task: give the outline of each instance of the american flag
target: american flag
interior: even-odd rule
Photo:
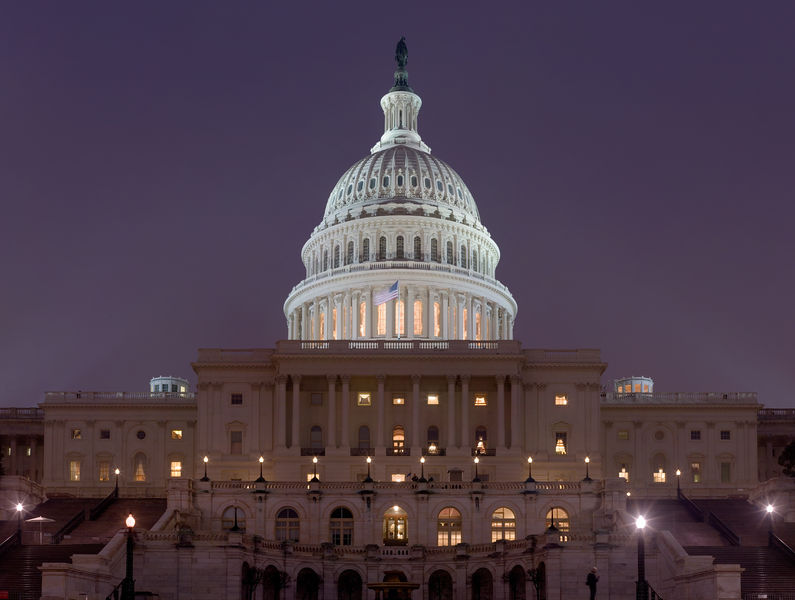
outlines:
[[[398,289],[399,285],[399,281],[396,281],[388,290],[375,293],[374,296],[374,303],[376,306],[387,302],[393,299],[397,299],[399,297],[399,293]]]

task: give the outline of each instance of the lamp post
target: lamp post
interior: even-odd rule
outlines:
[[[526,479],[526,483],[532,483],[535,481],[532,476],[532,465],[533,461],[532,456],[529,456],[527,460],[528,464],[528,478]]]
[[[587,482],[591,482],[592,480],[589,475],[589,467],[590,459],[587,455],[584,460],[586,467],[586,475],[583,481]]]
[[[312,460],[313,464],[313,476],[310,481],[311,482],[319,482],[319,480],[317,476],[317,466],[318,460],[317,456],[314,456]]]
[[[209,462],[209,458],[205,455],[203,458],[204,468],[204,476],[199,480],[205,482],[210,481],[210,480],[207,474],[207,463]]]
[[[675,473],[677,478],[677,496],[678,498],[681,494],[680,482],[681,474],[681,470],[677,469]]]
[[[645,557],[644,534],[644,529],[646,525],[646,519],[642,516],[636,517],[636,526],[638,533],[638,572],[636,586],[636,600],[648,600],[648,585],[645,578]]]
[[[424,471],[425,457],[421,457],[420,459],[421,467],[421,475],[419,479],[419,482],[426,482],[425,476],[424,475]]]
[[[773,519],[774,507],[772,504],[768,503],[765,508],[768,522],[769,534],[769,538],[773,533]]]
[[[474,462],[474,466],[475,474],[473,480],[473,482],[479,482],[481,481],[478,475],[478,471],[479,457],[476,456],[473,461]]]
[[[135,524],[135,519],[130,513],[125,522],[127,528],[126,551],[126,574],[122,584],[122,600],[134,600],[135,594],[135,588],[133,576],[133,531]]]
[[[24,507],[22,503],[17,503],[16,508],[17,513],[18,517],[18,525],[17,534],[18,540],[21,545],[22,539],[21,518]]]
[[[374,481],[371,477],[371,468],[372,458],[368,455],[366,459],[367,469],[367,475],[365,479],[364,478],[364,482],[368,483],[372,483]]]
[[[266,481],[263,476],[263,469],[264,457],[260,456],[258,460],[259,462],[259,476],[255,481],[258,483],[263,483]]]
[[[114,471],[115,477],[115,491],[117,498],[118,496],[119,480],[120,470],[117,466]]]

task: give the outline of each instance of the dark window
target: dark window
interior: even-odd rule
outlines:
[[[437,190],[440,192],[442,192],[444,188],[442,182],[439,180],[436,181]]]
[[[382,236],[379,239],[378,260],[386,260],[386,238]]]
[[[434,237],[431,241],[431,260],[435,262],[439,262],[438,241]]]
[[[357,185],[357,191],[361,192],[363,188],[364,184],[364,182],[363,181],[359,181]]]
[[[404,259],[404,240],[403,236],[398,236],[396,240],[396,259]]]
[[[347,546],[352,544],[353,525],[353,516],[350,510],[344,507],[340,507],[333,510],[331,514],[330,525],[330,533],[331,543],[335,545],[343,545]]]
[[[172,384],[171,388],[171,392],[173,393],[177,393],[178,391],[178,387],[176,384]]]
[[[402,175],[398,175],[397,178],[397,186],[402,188],[404,179]]]
[[[359,427],[358,434],[358,448],[363,449],[370,449],[370,431],[368,426],[363,425]]]
[[[478,269],[477,252],[473,250],[472,257],[472,267],[473,271],[477,271]]]
[[[138,439],[142,440],[145,439],[146,435],[145,431],[141,430],[139,430],[136,435]]]
[[[284,508],[277,515],[275,525],[275,536],[277,540],[282,541],[290,540],[296,542],[299,540],[299,518],[297,512],[291,508]]]
[[[315,449],[319,449],[323,448],[323,441],[322,428],[316,425],[311,427],[310,434],[310,444],[311,448]]]
[[[100,439],[110,439],[110,430],[108,429],[101,429],[100,432]]]
[[[315,392],[311,393],[310,401],[311,405],[319,406],[322,405],[322,393],[320,392]]]
[[[447,243],[446,250],[446,255],[447,253],[446,260],[447,264],[454,264],[454,260],[453,247],[452,241],[448,241]]]
[[[731,438],[731,432],[728,430],[721,430],[720,433],[720,439],[723,440],[730,440]]]
[[[411,179],[411,186],[413,187],[417,187],[418,183],[418,179],[416,176],[412,176]]]
[[[348,265],[353,263],[354,259],[354,241],[349,241],[347,245],[346,261],[345,264]]]
[[[231,404],[234,405],[242,405],[243,401],[243,397],[242,393],[232,393],[231,396]]]
[[[337,244],[334,249],[333,262],[333,267],[337,269],[340,265],[340,248]]]
[[[439,430],[437,426],[428,426],[427,433],[427,441],[429,446],[432,442],[433,443],[438,445],[439,439]]]
[[[700,440],[701,438],[701,431],[699,430],[691,430],[690,435],[691,440]]]
[[[370,245],[369,238],[365,238],[362,243],[362,247],[361,262],[365,262],[369,261],[370,257]]]
[[[389,176],[384,176],[383,179],[383,187],[389,187],[390,180]],[[398,180],[400,185],[401,178],[399,176]]]
[[[242,441],[243,431],[230,431],[230,454],[237,455],[242,455]]]
[[[414,256],[413,256],[415,260],[422,260],[422,248],[421,239],[418,235],[414,239]]]
[[[431,181],[428,177],[424,178],[424,182],[425,188],[430,189],[431,189]]]
[[[449,477],[449,482],[462,482],[463,471],[458,469],[452,469],[448,471]]]
[[[323,269],[324,271],[328,269],[328,251],[324,249],[323,258]]]
[[[465,269],[467,268],[467,256],[466,247],[462,245],[461,247],[460,254],[460,266]]]

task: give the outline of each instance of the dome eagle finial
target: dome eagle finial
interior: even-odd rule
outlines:
[[[402,36],[396,46],[395,55],[395,60],[397,64],[397,69],[394,74],[394,85],[390,91],[406,91],[413,92],[408,83],[408,74],[406,70],[407,58],[408,55],[407,46],[405,42],[405,36]]]

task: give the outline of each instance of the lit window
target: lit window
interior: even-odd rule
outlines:
[[[296,542],[299,540],[299,518],[297,512],[291,508],[283,508],[277,515],[275,525],[275,536],[277,540],[282,541],[290,540]]]
[[[618,439],[621,440],[628,440],[629,438],[629,432],[626,430],[619,430],[618,433]]]
[[[332,339],[337,339],[337,309],[333,307],[332,312]]]
[[[414,322],[413,329],[414,329],[413,334],[416,336],[423,336],[423,305],[421,300],[415,300],[413,307],[413,318]]]
[[[495,510],[492,515],[491,528],[491,541],[493,542],[504,539],[507,540],[516,540],[516,521],[514,512],[506,507],[502,507]]]
[[[655,472],[653,474],[653,481],[656,483],[665,483],[666,479],[666,474],[661,467]]]
[[[405,304],[403,300],[399,300],[396,302],[395,313],[395,330],[399,336],[405,336]]]
[[[313,481],[315,479],[315,475],[314,472],[310,472],[306,474],[306,481],[309,482]],[[319,475],[317,475],[317,479],[319,480],[320,479]]]
[[[234,405],[242,405],[243,401],[243,397],[242,393],[232,393],[231,396],[231,404]]]
[[[326,323],[325,317],[325,313],[321,312],[319,316],[319,339],[324,340],[326,339],[325,325]]]
[[[441,333],[441,310],[439,302],[434,302],[434,337],[440,337]]]
[[[246,519],[245,512],[240,508],[232,506],[226,509],[222,515],[221,524],[223,530],[231,530],[236,524],[239,531],[245,531],[246,525]]]
[[[720,462],[721,478],[721,483],[731,483],[731,462]]]
[[[555,443],[555,453],[558,455],[567,455],[567,448],[566,444],[567,440],[567,434],[564,432],[557,432],[555,435],[556,442]]]
[[[82,433],[80,429],[72,429],[71,432],[71,439],[75,440],[82,439]]]
[[[405,482],[405,474],[399,474],[393,473],[391,476],[391,481],[400,483]]]
[[[546,527],[548,528],[554,525],[559,531],[565,533],[569,531],[570,527],[569,515],[565,509],[558,507],[553,507],[547,512],[545,522]]]
[[[618,477],[623,479],[628,482],[629,480],[629,474],[626,468],[626,465],[622,465],[621,469],[618,475]]]
[[[693,462],[690,465],[691,477],[692,483],[701,483],[702,478],[701,471],[701,462]]]
[[[368,392],[358,392],[357,405],[360,406],[371,406],[371,394]]]
[[[172,478],[181,477],[182,475],[182,461],[170,461],[170,475]]]
[[[99,481],[109,481],[110,469],[110,463],[107,461],[99,461]]]
[[[359,308],[359,336],[364,337],[366,333],[366,303],[361,301]]]
[[[108,429],[101,429],[100,432],[100,439],[110,439],[110,430]]]
[[[330,539],[332,544],[347,546],[352,544],[353,530],[353,516],[350,510],[344,507],[340,507],[332,511],[330,521]]]
[[[182,394],[186,393],[186,386],[180,386],[180,393]]]
[[[29,446],[27,446],[25,452],[26,452],[26,456],[30,457],[32,454],[32,448]]]
[[[555,395],[555,405],[562,406],[564,406],[568,404],[568,400],[567,395]]]
[[[406,545],[408,541],[407,532],[407,513],[398,506],[394,506],[386,512],[384,516],[383,537],[384,545]]]
[[[463,321],[462,336],[461,334],[462,339],[468,339],[468,327],[469,329],[468,320],[468,309],[464,308],[462,312],[463,316]]]
[[[481,313],[476,311],[475,316],[475,340],[482,340],[481,327]]]
[[[380,304],[377,308],[377,335],[384,336],[386,333],[386,304]]]
[[[720,433],[720,440],[727,441],[727,440],[731,440],[731,432],[728,430],[721,430]]]
[[[474,400],[474,405],[477,406],[487,406],[487,398],[486,396],[481,394],[482,395],[475,395]]]
[[[691,430],[690,435],[690,439],[694,441],[700,440],[701,438],[701,431],[699,430]]]
[[[172,429],[171,432],[171,439],[174,440],[181,440],[183,436],[183,430],[179,429]]]
[[[145,456],[142,454],[136,454],[134,462],[134,480],[137,482],[146,482],[145,465]]]
[[[439,403],[439,398],[438,394],[428,394],[427,397],[427,405],[438,405]]]
[[[640,393],[641,391],[641,384],[639,383],[635,383],[634,386],[634,392],[636,393]]]
[[[401,426],[395,426],[393,429],[392,436],[393,450],[394,454],[403,454],[405,447],[405,429]]]
[[[404,405],[405,403],[405,398],[402,396],[394,396],[392,401],[393,405]]]
[[[457,509],[450,507],[440,510],[437,520],[437,546],[452,546],[461,542],[462,519],[461,514]]]
[[[238,430],[236,431],[230,431],[230,454],[238,455],[242,455],[242,444],[243,432]]]
[[[643,386],[643,392],[646,393],[649,391],[649,387],[647,383],[644,383]]]
[[[80,481],[81,467],[81,462],[78,460],[70,460],[69,463],[69,473],[70,481],[76,482]]]

